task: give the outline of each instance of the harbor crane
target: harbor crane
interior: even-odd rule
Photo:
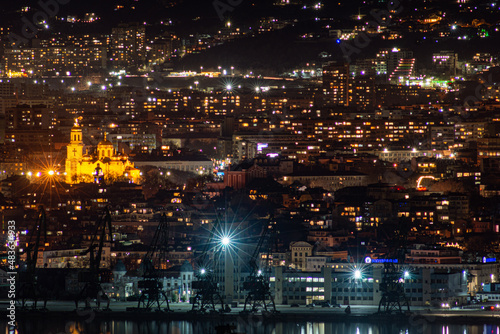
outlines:
[[[78,281],[85,284],[75,302],[77,310],[79,301],[85,301],[85,308],[90,308],[90,301],[95,299],[96,301],[97,309],[99,309],[101,301],[105,301],[107,303],[105,310],[109,310],[109,306],[110,300],[102,288],[101,283],[109,283],[111,280],[111,276],[100,268],[104,243],[107,238],[110,242],[112,239],[111,230],[112,232],[111,218],[109,208],[106,207],[103,214],[98,218],[95,225],[96,229],[92,236],[90,245],[87,250],[80,253],[80,255],[89,255],[90,261],[89,269],[79,272]]]
[[[219,291],[219,285],[217,281],[214,269],[217,267],[216,259],[220,257],[215,253],[222,251],[222,248],[215,245],[214,236],[215,235],[220,232],[221,226],[220,217],[218,217],[215,222],[209,234],[209,236],[202,253],[196,264],[197,264],[195,277],[199,279],[193,282],[192,285],[193,290],[196,290],[196,294],[193,298],[192,303],[193,303],[192,312],[205,312],[209,310],[212,312],[217,312],[216,304],[220,303],[222,311],[224,308],[224,303]],[[209,252],[213,250],[213,258],[211,261]],[[222,239],[223,243],[228,240]]]
[[[21,301],[21,307],[26,308],[28,300],[33,300],[33,309],[36,309],[37,302],[42,296],[44,300],[44,305],[43,309],[46,309],[47,298],[46,294],[42,293],[42,290],[38,281],[36,265],[37,265],[38,255],[40,248],[40,244],[43,232],[44,244],[46,241],[47,230],[46,221],[46,215],[44,207],[40,206],[36,220],[33,228],[29,230],[29,238],[27,244],[27,248],[24,253],[26,256],[26,271],[19,271],[19,298]]]
[[[138,282],[138,286],[141,291],[141,294],[138,303],[138,308],[148,311],[156,308],[157,311],[161,311],[172,312],[169,307],[169,302],[164,290],[163,289],[163,285],[160,279],[159,269],[164,269],[162,266],[166,261],[168,249],[169,227],[165,213],[160,217],[160,221],[154,235],[149,249],[142,261],[142,265],[143,279]],[[156,261],[158,263],[158,267],[154,265]]]
[[[274,299],[270,289],[270,272],[271,268],[269,262],[272,261],[272,252],[276,247],[277,240],[276,233],[276,222],[273,217],[270,217],[262,232],[258,243],[250,260],[250,275],[243,285],[243,289],[248,291],[244,306],[243,313],[256,312],[261,308],[263,311],[277,313],[276,309]],[[263,254],[261,259],[260,254]],[[264,259],[264,265],[262,259]]]

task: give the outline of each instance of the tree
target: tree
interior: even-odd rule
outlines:
[[[168,189],[176,187],[177,185],[169,180],[167,175],[159,170],[155,167],[150,167],[149,171],[143,171],[143,179],[142,188],[145,199],[153,198],[160,189]]]

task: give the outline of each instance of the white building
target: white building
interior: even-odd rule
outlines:
[[[213,172],[214,165],[212,160],[202,157],[187,157],[183,158],[167,158],[160,160],[155,160],[133,161],[136,168],[147,166],[153,166],[161,169],[174,170],[185,172],[190,172],[199,175],[211,175]]]

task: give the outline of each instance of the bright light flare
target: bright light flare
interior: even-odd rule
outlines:
[[[407,279],[411,276],[410,275],[409,271],[405,270],[407,271],[404,271],[404,278]]]
[[[226,86],[226,90],[231,91],[232,89],[232,85],[231,84],[227,84]]]
[[[206,272],[206,270],[205,269],[201,269],[200,272],[203,276]]]
[[[55,175],[55,171],[54,170],[50,170],[47,172],[49,176],[51,176]]]
[[[228,246],[230,243],[230,239],[227,237],[223,237],[221,241],[222,245],[224,246]]]
[[[361,279],[362,275],[361,271],[359,269],[355,269],[354,272],[354,278],[357,279]]]

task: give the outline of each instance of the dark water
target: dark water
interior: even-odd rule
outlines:
[[[237,328],[235,332],[249,334],[418,334],[500,334],[500,327],[495,324],[474,324],[467,325],[442,322],[440,323],[428,321],[423,318],[408,321],[404,324],[391,321],[382,321],[373,323],[305,322],[272,322],[265,323],[240,321],[235,324]],[[201,322],[183,321],[137,321],[115,320],[106,321],[102,320],[83,321],[58,319],[31,319],[20,322],[17,330],[8,330],[6,322],[0,322],[0,326],[6,329],[0,333],[13,334],[208,334],[215,333],[216,322],[205,321]]]

